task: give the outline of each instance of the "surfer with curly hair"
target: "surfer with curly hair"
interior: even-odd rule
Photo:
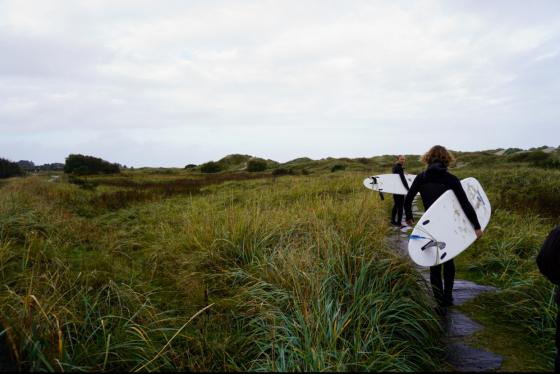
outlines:
[[[560,286],[560,225],[550,232],[550,233],[546,239],[536,259],[537,264],[542,274],[553,283],[558,286]],[[559,309],[556,320],[556,344],[557,352],[555,360],[555,372],[560,372],[560,309]],[[560,289],[557,288],[556,293],[556,302],[560,307]]]
[[[443,194],[448,190],[453,190],[465,214],[473,226],[478,240],[482,235],[482,230],[475,211],[468,199],[459,179],[454,175],[448,172],[448,168],[455,160],[452,154],[443,146],[435,145],[420,159],[428,166],[425,171],[416,176],[405,198],[404,207],[407,225],[414,226],[414,221],[412,211],[412,203],[415,196],[419,192],[426,210]],[[442,279],[442,264],[430,266],[430,279],[434,296],[438,304],[440,312],[445,313],[446,307],[453,305],[453,298],[452,294],[455,275],[455,265],[453,259],[443,263],[443,283]]]
[[[405,197],[403,195],[393,194],[394,204],[392,211],[391,218],[391,225],[401,228],[403,228],[402,223],[403,210],[404,202]],[[409,190],[409,186],[407,181],[404,175],[404,164],[406,160],[405,155],[398,155],[397,161],[394,165],[392,169],[393,174],[398,174],[403,184],[407,191]]]

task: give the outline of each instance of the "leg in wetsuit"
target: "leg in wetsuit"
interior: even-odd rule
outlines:
[[[392,210],[391,221],[393,223],[400,225],[402,224],[403,211],[405,196],[401,195],[394,194],[393,197],[394,201],[394,205]]]
[[[455,269],[454,260],[451,260],[442,264],[430,267],[430,279],[434,295],[435,298],[439,306],[443,306],[450,305],[452,300],[452,295],[455,273]],[[442,266],[443,268],[443,283],[442,280]]]

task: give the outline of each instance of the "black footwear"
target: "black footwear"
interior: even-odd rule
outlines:
[[[443,306],[448,307],[452,306],[454,305],[453,298],[452,296],[446,296],[444,297]]]
[[[435,308],[436,313],[441,317],[445,317],[447,314],[447,309],[444,305],[440,305]]]
[[[399,227],[400,229],[401,225],[399,223],[392,221],[391,221],[391,225],[395,227]]]

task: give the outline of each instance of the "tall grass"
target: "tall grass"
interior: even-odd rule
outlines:
[[[421,279],[412,267],[387,250],[384,239],[386,228],[380,202],[361,187],[361,175],[342,173],[332,176],[232,181],[204,186],[204,194],[175,195],[151,201],[133,202],[116,210],[92,206],[93,198],[104,191],[91,191],[63,183],[48,183],[37,178],[11,181],[0,194],[0,275],[4,286],[0,292],[0,310],[21,369],[34,370],[422,370],[435,369],[441,359],[440,326]]]
[[[458,169],[452,171],[461,177],[474,176],[479,180],[487,192],[493,205],[502,209],[524,213],[528,211],[532,211],[544,217],[558,217],[560,213],[560,170],[543,169],[521,165],[494,165],[490,164],[485,167]]]
[[[483,240],[476,242],[474,247],[458,258],[458,267],[469,272],[477,281],[494,284],[500,288],[498,292],[482,296],[477,303],[480,309],[493,316],[496,322],[506,329],[510,326],[521,332],[535,349],[535,354],[539,356],[542,370],[551,370],[554,366],[554,357],[555,353],[554,338],[558,308],[554,299],[555,287],[540,274],[536,265],[536,257],[545,238],[553,227],[550,221],[530,211],[522,214],[500,209],[496,209],[493,214],[492,221],[485,233]]]

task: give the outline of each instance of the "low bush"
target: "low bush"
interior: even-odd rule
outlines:
[[[536,163],[543,162],[550,158],[550,154],[544,152],[540,150],[535,150],[537,151],[517,152],[506,157],[509,162],[529,162],[534,164]]]
[[[331,170],[331,172],[341,171],[346,169],[346,165],[342,164],[336,164],[332,166],[330,170]]]
[[[282,168],[277,168],[272,171],[272,175],[275,176],[281,176],[294,174],[292,169]]]
[[[200,168],[201,172],[206,173],[216,173],[222,171],[222,167],[219,163],[212,161],[211,161],[201,165]]]
[[[266,170],[267,168],[267,163],[265,160],[259,159],[252,159],[247,162],[247,171],[252,172],[261,172]]]

